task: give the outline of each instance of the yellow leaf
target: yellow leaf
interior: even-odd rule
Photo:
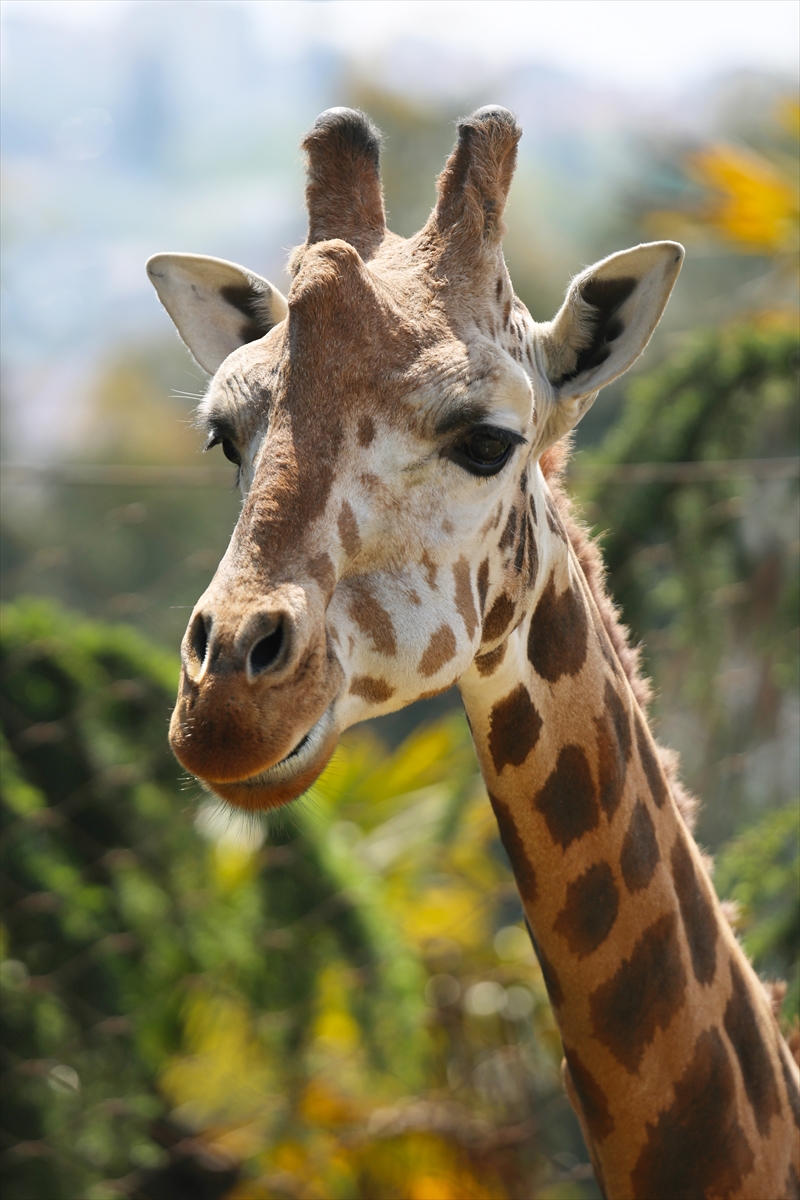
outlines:
[[[719,144],[690,158],[690,172],[714,195],[710,200],[702,222],[732,240],[754,250],[773,254],[787,251],[797,242],[798,190],[796,184],[788,179],[768,160],[752,151]]]

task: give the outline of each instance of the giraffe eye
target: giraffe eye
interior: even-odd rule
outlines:
[[[208,450],[218,445],[221,445],[223,453],[228,460],[237,466],[241,466],[241,458],[240,454],[232,440],[213,433],[203,449]]]
[[[484,477],[496,474],[504,467],[510,456],[514,446],[524,441],[521,436],[508,430],[485,425],[473,429],[450,449],[448,455],[452,461],[475,475]]]
[[[241,466],[241,456],[233,443],[228,439],[222,439],[221,443],[224,456],[231,462],[238,466]]]

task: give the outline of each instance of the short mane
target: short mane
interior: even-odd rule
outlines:
[[[571,450],[571,439],[569,435],[546,450],[541,456],[540,464],[573,548],[583,571],[604,626],[638,703],[649,722],[648,708],[653,696],[651,684],[641,671],[641,647],[631,647],[629,631],[620,618],[620,612],[608,592],[606,581],[606,568],[596,541],[575,513],[575,506],[564,485],[564,477]],[[656,743],[662,765],[678,808],[688,828],[692,830],[695,824],[697,801],[684,787],[679,777],[679,754]],[[711,858],[706,858],[709,871],[713,868]]]

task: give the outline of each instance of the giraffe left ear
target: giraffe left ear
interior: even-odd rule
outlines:
[[[229,354],[246,343],[259,339],[287,315],[287,302],[280,292],[266,280],[236,264],[210,257],[190,254],[167,253],[151,256],[146,265],[147,273],[162,303],[172,318],[181,337],[201,367],[212,376]]]
[[[684,248],[676,242],[647,243],[612,255],[584,271],[572,281],[561,309],[554,319],[540,330],[540,341],[547,377],[551,385],[553,406],[548,421],[549,443],[573,427],[591,404],[599,389],[625,372],[644,349],[661,317],[681,267],[684,255]]]

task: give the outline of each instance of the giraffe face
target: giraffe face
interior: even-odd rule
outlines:
[[[623,370],[605,345],[626,339],[635,321],[629,297],[653,274],[653,264],[607,261],[599,285],[605,309],[583,299],[584,277],[575,282],[562,312],[549,327],[536,327],[513,293],[500,250],[501,218],[519,132],[506,110],[491,110],[468,121],[440,181],[440,201],[425,229],[407,242],[385,231],[374,150],[362,115],[345,112],[331,121],[326,113],[309,137],[309,239],[293,258],[294,278],[287,302],[265,281],[231,264],[179,255],[159,256],[149,264],[151,279],[198,361],[215,374],[199,411],[209,439],[239,464],[244,502],[229,548],[190,620],[182,648],[183,672],[169,737],[179,761],[222,798],[245,808],[269,808],[293,799],[307,788],[328,761],[340,733],[354,723],[445,690],[477,660],[489,662],[524,610],[523,599],[536,580],[540,540],[554,535],[536,457],[580,417],[608,372]]]
[[[402,305],[409,283],[406,258],[394,250],[398,281],[387,270],[377,276],[344,241],[308,249],[289,296],[288,317],[263,338],[233,352],[216,372],[200,411],[210,442],[219,442],[239,464],[245,503],[230,546],[186,633],[181,693],[172,723],[172,745],[186,766],[232,802],[259,807],[293,796],[324,765],[340,732],[354,723],[446,689],[505,633],[496,616],[485,643],[481,616],[498,594],[515,597],[522,592],[517,540],[505,535],[508,515],[527,470],[536,433],[531,378],[490,335],[473,326],[470,338],[453,334],[454,317],[434,296],[425,278],[417,280],[421,302]]]

